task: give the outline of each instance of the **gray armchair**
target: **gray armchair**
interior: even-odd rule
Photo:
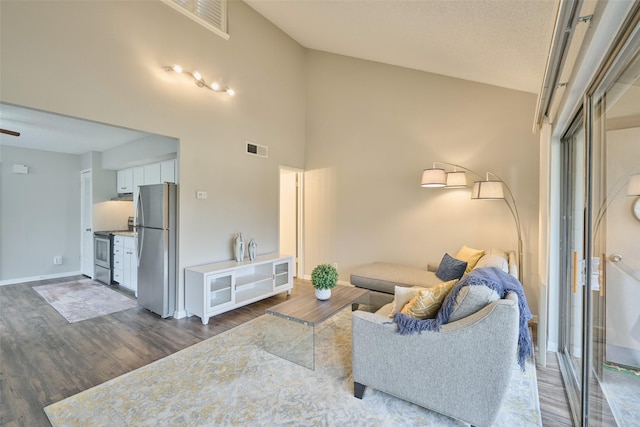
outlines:
[[[506,298],[495,301],[471,315],[442,326],[439,332],[426,331],[416,335],[400,335],[395,324],[383,313],[376,314],[362,311],[353,311],[353,372],[355,397],[362,398],[367,386],[429,409],[477,426],[490,426],[497,417],[503,398],[508,388],[516,356],[519,328],[518,296],[510,292]]]

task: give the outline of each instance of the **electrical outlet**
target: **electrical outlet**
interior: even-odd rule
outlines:
[[[62,256],[54,256],[53,260],[53,264],[56,265],[61,265],[62,263]]]
[[[197,199],[207,199],[207,192],[205,191],[197,191],[196,194]]]
[[[333,265],[336,270],[338,269],[338,263],[336,262],[334,262]]]

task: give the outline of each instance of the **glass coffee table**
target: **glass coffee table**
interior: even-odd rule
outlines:
[[[266,314],[271,316],[265,335],[264,344],[266,351],[302,366],[315,370],[315,343],[316,335],[315,330],[316,326],[347,307],[369,292],[368,290],[344,285],[339,285],[332,289],[330,300],[323,301],[318,300],[313,293],[297,296],[266,310]]]

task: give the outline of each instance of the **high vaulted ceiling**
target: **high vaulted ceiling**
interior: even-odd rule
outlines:
[[[559,0],[244,0],[253,8],[305,47],[499,86],[534,93],[540,91]],[[143,133],[12,106],[0,103],[0,128],[22,132],[20,138],[0,133],[0,145],[10,145],[80,154],[87,151],[102,151],[107,148],[141,138]],[[42,146],[43,132],[47,135],[46,146]]]
[[[558,7],[558,0],[245,0],[249,5],[291,37],[305,47],[489,84],[534,93],[540,91]]]

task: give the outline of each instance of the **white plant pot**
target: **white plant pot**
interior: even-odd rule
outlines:
[[[315,289],[315,295],[317,299],[322,300],[327,300],[330,298],[331,294],[331,289]]]

